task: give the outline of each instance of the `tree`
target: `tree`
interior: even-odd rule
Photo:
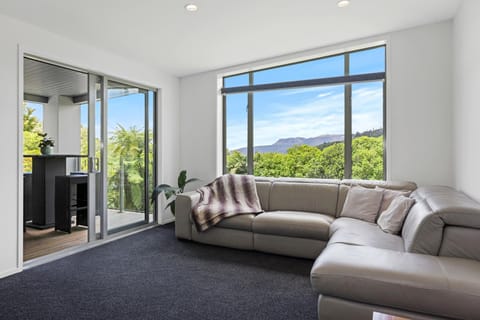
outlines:
[[[227,171],[228,173],[237,174],[246,174],[247,172],[247,161],[246,156],[239,152],[240,151],[235,150],[227,153]]]
[[[383,179],[383,136],[375,137],[371,137],[364,136],[353,139],[352,144],[352,178],[359,179],[372,179],[379,180]]]
[[[88,128],[84,127],[81,124],[80,131],[80,154],[83,155],[88,155]],[[86,158],[80,158],[80,169],[85,172],[89,171],[88,170],[88,159]]]
[[[89,138],[88,135],[88,128],[81,125],[80,128],[80,154],[83,155],[88,155],[89,150],[88,149]],[[102,158],[101,157],[101,142],[99,138],[95,138],[95,157],[98,159]],[[88,159],[86,158],[81,158],[80,163],[80,169],[85,172],[88,171]]]
[[[40,150],[38,145],[41,139],[41,137],[37,134],[42,132],[42,124],[37,117],[33,116],[34,109],[29,107],[24,103],[23,126],[24,126],[23,133],[23,153],[31,155],[40,154]],[[31,158],[24,158],[23,162],[24,172],[32,172],[32,163]]]
[[[344,142],[339,142],[325,148],[322,152],[322,156],[320,162],[321,167],[323,171],[319,177],[324,178],[331,178],[342,179],[344,176]]]
[[[108,160],[108,202],[109,208],[117,208],[121,210],[126,209],[134,211],[142,211],[144,209],[144,191],[145,153],[145,137],[143,131],[133,127],[126,129],[120,125],[119,124],[109,139]]]
[[[255,153],[254,158],[254,172],[255,176],[277,177],[331,178],[336,179],[343,179],[345,167],[344,152],[344,142],[333,142],[316,147],[305,145],[297,145],[288,149],[286,154],[272,152],[266,153]],[[382,130],[371,130],[352,139],[352,177],[358,179],[374,179],[378,180],[383,179],[383,136],[378,136]],[[233,173],[242,174],[247,172],[246,156],[242,155],[239,151],[228,152],[227,159],[227,169],[229,173]]]
[[[34,111],[35,111],[33,108],[29,107],[24,103],[24,110],[23,119],[24,131],[35,133],[41,133],[42,131],[42,125],[37,117],[33,115]]]
[[[292,147],[288,149],[286,157],[286,161],[288,169],[287,176],[294,177],[305,177],[310,178],[319,177],[323,171],[321,165],[322,151],[316,147],[305,145],[298,145]]]
[[[286,155],[279,153],[261,153],[257,152],[254,156],[254,175],[258,176],[271,177],[278,177],[287,176],[288,168],[286,162]]]

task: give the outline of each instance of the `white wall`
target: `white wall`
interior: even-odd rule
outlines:
[[[3,180],[0,184],[0,194],[2,206],[0,213],[0,220],[2,224],[2,231],[0,235],[0,277],[19,271],[22,265],[22,257],[16,257],[21,252],[22,243],[16,240],[22,239],[22,227],[17,215],[20,209],[19,204],[20,185],[19,162],[22,156],[18,134],[20,122],[18,115],[19,99],[23,96],[23,92],[19,92],[19,66],[19,62],[18,46],[28,53],[81,68],[154,87],[161,88],[159,108],[160,133],[159,131],[160,155],[159,164],[161,170],[159,180],[174,183],[178,171],[179,153],[178,124],[179,120],[178,105],[179,83],[178,79],[142,63],[125,59],[114,54],[99,50],[97,48],[75,42],[22,22],[0,15],[0,42],[2,46],[0,53],[0,86],[1,90],[0,101],[0,134],[7,143],[2,144],[2,155],[0,164],[0,176]]]
[[[452,26],[451,21],[407,30],[391,34],[389,43],[390,53],[388,58],[387,71],[389,75],[387,107],[387,152],[388,160],[387,165],[390,179],[404,179],[414,181],[421,185],[434,184],[453,185],[452,128]]]
[[[220,144],[218,137],[221,137],[221,126],[218,126],[217,115],[218,111],[217,106],[217,76],[216,72],[211,72],[192,76],[181,79],[180,86],[181,95],[180,99],[180,134],[181,168],[186,169],[189,177],[195,177],[208,182],[218,176],[218,170],[222,165],[220,159],[217,159],[217,148]]]
[[[218,98],[217,75],[270,66],[277,63],[290,62],[338,52],[382,40],[387,40],[387,172],[387,178],[392,179],[412,180],[420,184],[453,184],[452,164],[451,83],[452,64],[451,59],[451,21],[397,32],[372,38],[272,59],[191,76],[182,78],[180,82],[181,98],[181,138],[180,142],[181,166],[196,176],[206,180],[212,180],[221,170],[221,160],[219,156],[221,128],[218,124]]]
[[[480,2],[476,0],[465,0],[460,8],[454,20],[453,34],[454,44],[454,128],[454,148],[455,178],[455,186],[480,202],[480,189],[478,185],[480,178],[480,141],[480,111],[478,94],[480,90],[480,61],[480,44],[477,33],[480,29],[480,21],[478,17],[480,10]]]

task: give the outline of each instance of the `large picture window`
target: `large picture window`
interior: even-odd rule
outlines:
[[[385,179],[385,45],[317,59],[224,77],[221,91],[223,95],[224,135],[224,173],[253,174],[257,176],[280,177]]]

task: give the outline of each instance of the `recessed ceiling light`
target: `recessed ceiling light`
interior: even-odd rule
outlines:
[[[192,3],[188,4],[187,3],[184,7],[187,11],[192,12],[194,12],[198,10],[198,6]]]
[[[338,7],[342,8],[347,6],[351,3],[350,2],[349,0],[342,0],[338,2],[337,5]]]

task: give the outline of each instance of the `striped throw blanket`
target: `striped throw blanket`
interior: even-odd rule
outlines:
[[[209,184],[197,190],[200,194],[199,202],[192,207],[192,217],[198,231],[204,231],[220,222],[222,220],[226,218],[241,214],[255,214],[263,211],[258,197],[254,177],[247,175],[239,175],[227,174],[219,177]]]

